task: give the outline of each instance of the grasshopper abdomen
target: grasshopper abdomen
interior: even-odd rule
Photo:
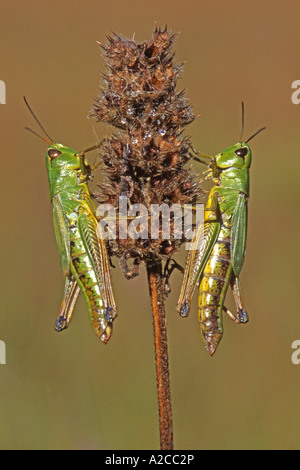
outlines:
[[[221,224],[220,233],[214,245],[208,260],[204,268],[199,288],[198,313],[201,331],[206,347],[211,355],[214,353],[223,335],[222,316],[222,311],[225,297],[232,274],[232,269],[230,261],[230,230]]]

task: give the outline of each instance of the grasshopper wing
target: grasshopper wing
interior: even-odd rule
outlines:
[[[199,227],[192,242],[193,249],[189,250],[186,263],[183,281],[177,307],[177,310],[181,316],[187,316],[189,313],[191,299],[198,281],[200,277],[214,245],[217,239],[220,229],[220,222],[208,222]]]
[[[68,220],[61,204],[59,196],[56,196],[53,201],[53,216],[54,226],[56,241],[60,259],[60,261],[63,272],[66,276],[70,274],[70,240],[68,228]]]
[[[78,219],[78,228],[84,245],[96,274],[98,283],[105,307],[105,311],[104,313],[105,317],[108,321],[112,321],[117,315],[115,302],[112,289],[109,267],[107,250],[106,249],[105,241],[99,238],[96,231],[97,223],[96,219],[92,216],[82,212]]]
[[[232,217],[231,244],[231,256],[233,269],[236,276],[238,278],[241,271],[243,265],[246,247],[247,223],[247,201],[245,193],[240,193],[238,199],[237,204]]]

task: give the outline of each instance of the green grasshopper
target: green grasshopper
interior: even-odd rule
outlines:
[[[28,128],[31,132],[43,139],[49,146],[46,153],[46,164],[48,175],[50,194],[50,199],[53,205],[53,217],[55,234],[62,270],[66,278],[63,299],[55,326],[56,332],[68,328],[79,295],[81,291],[86,301],[91,324],[97,335],[103,343],[107,343],[112,333],[112,323],[117,314],[112,288],[109,267],[109,261],[105,241],[97,236],[97,224],[96,209],[87,186],[87,182],[91,177],[91,168],[86,161],[85,153],[99,147],[99,144],[79,153],[74,150],[63,145],[53,142],[35,115],[24,97],[25,103],[47,138],[40,135]]]
[[[177,307],[178,312],[184,317],[189,314],[191,299],[196,286],[199,286],[198,314],[201,332],[207,349],[210,355],[213,355],[223,335],[222,314],[223,309],[235,323],[246,323],[249,319],[242,300],[239,278],[243,264],[246,246],[247,222],[247,202],[249,195],[249,171],[252,156],[250,148],[247,143],[255,136],[265,128],[258,131],[245,142],[239,142],[213,157],[201,154],[211,159],[207,179],[212,179],[215,184],[209,194],[204,217],[204,226],[198,228],[195,234],[193,249],[188,252],[182,287]],[[236,315],[230,312],[224,305],[225,298],[229,285],[231,286],[237,309]]]

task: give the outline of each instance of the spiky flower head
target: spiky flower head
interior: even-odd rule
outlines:
[[[104,182],[100,185],[102,193],[101,202],[107,202],[118,208],[120,196],[128,196],[128,206],[139,203],[147,207],[149,213],[152,204],[178,204],[182,206],[195,201],[202,192],[199,185],[199,180],[192,174],[192,164],[187,165],[191,158],[191,144],[188,138],[182,136],[183,128],[194,120],[194,115],[183,91],[176,91],[177,82],[183,69],[182,64],[174,64],[172,48],[176,36],[168,30],[155,28],[151,40],[140,43],[116,35],[108,38],[108,43],[102,46],[106,67],[99,94],[92,107],[91,114],[97,121],[112,124],[119,131],[107,138],[101,152],[104,164]],[[171,256],[184,240],[175,239],[171,230],[169,239],[150,239],[150,231],[147,239],[116,239],[109,242],[111,253],[121,258],[121,265],[126,276],[130,277],[137,273],[137,269],[130,270],[127,266],[127,260],[133,257],[135,269],[142,260],[148,263],[161,261]]]

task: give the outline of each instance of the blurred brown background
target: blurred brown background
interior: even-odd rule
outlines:
[[[6,342],[8,364],[0,366],[0,449],[157,449],[159,444],[152,325],[145,271],[136,280],[126,281],[117,265],[112,274],[119,314],[111,341],[106,347],[98,341],[89,324],[86,306],[81,298],[70,328],[59,335],[53,327],[61,300],[64,282],[55,244],[44,157],[46,148],[42,142],[24,130],[25,125],[38,130],[21,97],[25,95],[49,133],[57,141],[80,150],[96,143],[93,129],[86,117],[96,92],[103,64],[96,41],[104,42],[112,31],[140,41],[151,37],[155,24],[180,33],[175,46],[177,61],[186,61],[185,74],[178,86],[185,89],[198,118],[186,131],[197,149],[213,155],[239,140],[241,125],[241,100],[245,102],[245,139],[263,125],[268,128],[251,142],[253,156],[247,254],[241,280],[250,323],[240,327],[224,317],[224,337],[215,356],[211,359],[204,349],[198,325],[196,295],[190,317],[182,320],[175,310],[181,279],[177,272],[172,278],[172,292],[167,301],[168,325],[175,445],[179,449],[300,449],[300,367],[291,362],[291,343],[300,337],[299,286],[299,141],[300,107],[291,103],[292,82],[300,78],[299,55],[299,31],[300,3],[277,1],[166,0],[138,1],[20,1],[2,0],[0,20],[0,79],[6,82],[8,104],[0,106],[0,133],[2,168],[1,285],[0,339]],[[96,132],[100,137],[112,129],[96,123]],[[183,248],[177,259],[184,264],[185,252]],[[229,292],[227,305],[234,307]],[[194,166],[201,173],[202,165]]]

